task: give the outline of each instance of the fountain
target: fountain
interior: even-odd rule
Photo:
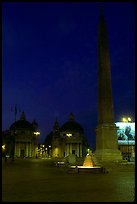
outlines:
[[[104,169],[100,166],[95,165],[95,159],[92,153],[92,151],[91,151],[89,152],[88,152],[85,158],[82,166],[78,165],[76,165],[70,166],[71,171],[78,173],[104,173],[102,170]]]
[[[94,166],[92,156],[88,153],[85,158],[83,165],[85,167],[93,167]]]

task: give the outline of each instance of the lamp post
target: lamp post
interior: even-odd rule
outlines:
[[[38,156],[38,137],[40,134],[40,132],[36,131],[34,133],[35,137],[36,135],[35,140],[35,144],[37,145],[36,150],[37,148],[36,153],[36,159]]]
[[[51,157],[51,145],[49,145],[49,157]]]
[[[14,160],[14,158],[15,154],[14,156],[15,152],[15,141],[16,129],[15,124],[14,127],[13,134],[11,136],[11,156],[13,162]],[[14,112],[15,120],[14,124],[15,122],[16,122],[16,118],[18,109],[17,110],[17,105],[15,105],[14,109],[12,106],[11,108],[11,112]]]
[[[123,122],[127,122],[125,123],[131,122],[131,118],[129,117],[125,118],[123,118]],[[130,161],[129,152],[129,135],[128,138],[128,161]]]

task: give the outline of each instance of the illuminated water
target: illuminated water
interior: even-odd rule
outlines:
[[[97,169],[101,167],[99,166],[95,166],[94,161],[93,163],[93,158],[92,154],[87,154],[83,163],[83,166],[77,166],[77,168],[81,168],[86,169],[93,168]],[[71,166],[71,168],[76,168],[76,166]]]
[[[86,167],[93,167],[94,165],[93,160],[91,155],[87,154],[84,161],[83,166]]]

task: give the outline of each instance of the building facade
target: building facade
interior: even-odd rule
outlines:
[[[31,123],[27,121],[25,115],[23,111],[19,120],[15,122],[11,125],[9,131],[8,129],[8,134],[3,135],[3,145],[5,145],[5,150],[6,154],[7,154],[12,157],[12,156],[17,157],[37,157],[38,145],[38,124],[34,121]]]
[[[87,150],[89,147],[86,137],[84,135],[84,130],[80,124],[75,121],[74,117],[75,116],[71,113],[69,117],[69,120],[60,127],[58,121],[56,120],[54,125],[53,127],[53,131],[46,137],[45,142],[45,149],[47,150],[47,154],[53,157],[53,158],[57,157],[61,157],[61,158],[69,156],[70,154],[74,154],[78,157],[81,157],[87,154]]]

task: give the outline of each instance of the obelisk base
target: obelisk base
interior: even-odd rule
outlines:
[[[99,149],[95,151],[94,154],[95,157],[97,162],[99,163],[108,162],[121,162],[122,160],[122,156],[120,151],[115,149],[116,150],[112,149]]]
[[[98,125],[98,127],[96,129],[96,151],[94,153],[95,157],[98,162],[115,162],[122,161],[122,157],[121,153],[118,149],[117,134],[117,128],[115,124],[100,124],[102,125]]]

